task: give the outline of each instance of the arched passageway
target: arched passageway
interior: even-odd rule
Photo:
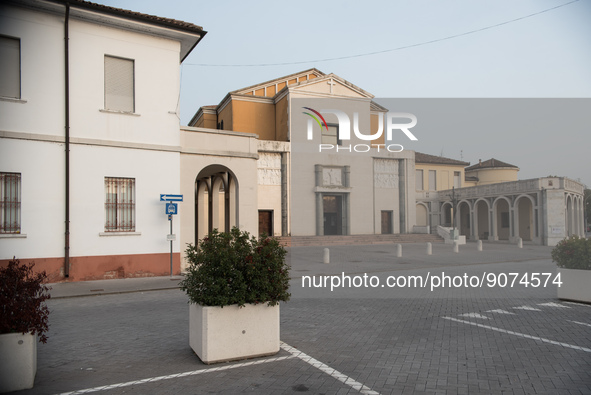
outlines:
[[[238,181],[232,171],[226,167],[221,165],[210,165],[200,171],[195,180],[195,243],[215,229],[226,232],[238,224]]]

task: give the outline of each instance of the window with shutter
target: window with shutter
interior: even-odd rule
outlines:
[[[127,112],[135,112],[134,93],[134,61],[105,55],[105,63],[104,67],[105,73],[105,109],[109,110]]]
[[[416,190],[420,191],[424,190],[423,174],[423,170],[421,169],[416,169],[416,174],[415,172],[416,178]]]
[[[436,175],[436,171],[434,170],[429,170],[429,189],[430,191],[434,191],[437,190]]]
[[[10,98],[20,99],[21,95],[20,60],[20,40],[15,38],[0,36],[0,96]]]

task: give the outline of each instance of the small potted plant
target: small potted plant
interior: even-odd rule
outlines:
[[[22,264],[16,259],[12,259],[6,267],[0,268],[0,392],[5,392],[33,388],[37,365],[37,341],[47,343],[48,318],[49,312],[45,302],[50,296],[48,292],[50,288],[44,284],[47,278],[46,272],[34,273],[33,268],[35,263]]]
[[[279,302],[289,300],[289,265],[285,262],[286,251],[276,239],[264,236],[257,239],[235,227],[228,234],[215,230],[201,240],[197,246],[189,245],[186,251],[189,264],[187,273],[180,287],[188,294],[190,306],[190,345],[202,361],[207,364],[274,354],[279,351]]]
[[[557,293],[558,298],[563,299],[591,303],[591,239],[580,238],[576,235],[561,241],[554,247],[551,253],[552,260],[558,264],[561,284],[558,288]]]

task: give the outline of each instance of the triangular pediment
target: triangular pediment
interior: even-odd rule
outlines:
[[[230,94],[264,97],[273,97],[288,86],[296,85],[309,82],[326,75],[324,73],[314,68],[310,69],[257,84],[230,92]]]
[[[309,94],[317,94],[322,97],[327,97],[331,96],[344,97],[367,98],[372,99],[374,96],[368,92],[362,89],[342,78],[332,73],[331,74],[298,84],[289,87],[290,91],[299,92],[305,92]]]

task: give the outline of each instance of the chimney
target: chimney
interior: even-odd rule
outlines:
[[[479,161],[479,166],[482,166],[482,162],[480,158]]]

